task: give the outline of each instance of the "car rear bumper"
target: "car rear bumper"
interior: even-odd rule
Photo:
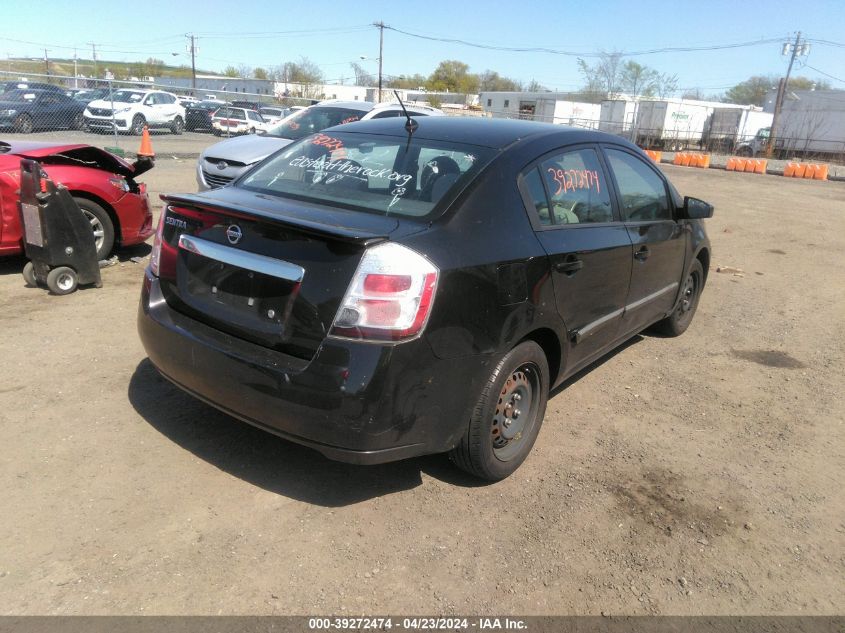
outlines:
[[[138,331],[151,362],[165,377],[184,390],[231,415],[284,438],[311,447],[331,459],[360,464],[384,463],[423,454],[444,452],[456,445],[464,429],[487,371],[489,358],[482,355],[446,361],[437,358],[423,339],[395,346],[327,339],[311,361],[289,356],[230,336],[171,309],[162,295],[158,279],[146,270],[138,316]]]

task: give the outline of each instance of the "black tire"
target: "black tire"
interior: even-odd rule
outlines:
[[[32,133],[34,127],[32,119],[28,114],[24,113],[19,115],[15,121],[15,129],[20,133],[27,134]]]
[[[212,128],[212,133],[216,136],[220,137],[222,134],[222,132],[216,128],[214,128],[213,130]]]
[[[695,313],[703,289],[705,277],[702,265],[699,259],[695,259],[692,264],[686,278],[684,280],[681,291],[681,296],[675,309],[672,314],[655,324],[654,328],[657,332],[666,336],[674,337],[683,334],[689,326]]]
[[[740,157],[752,157],[753,153],[750,147],[744,146],[746,147],[741,147],[736,150],[736,155]]]
[[[84,126],[84,117],[82,113],[77,113],[73,118],[70,124],[70,130],[82,130]]]
[[[37,287],[37,280],[33,263],[29,260],[25,265],[22,272],[23,277],[27,286],[32,287]]]
[[[146,124],[146,121],[143,115],[137,114],[133,118],[131,127],[130,128],[130,133],[134,135],[141,135]]]
[[[515,471],[527,457],[538,435],[545,413],[549,389],[549,373],[547,359],[541,347],[533,341],[526,341],[513,348],[495,366],[484,386],[460,443],[450,453],[450,458],[456,466],[479,478],[494,481],[504,479]],[[519,407],[528,407],[523,413]]]
[[[256,129],[255,127],[251,127],[248,131],[249,134],[253,135],[256,133]]]
[[[64,295],[72,293],[77,289],[78,283],[77,273],[72,268],[64,266],[60,266],[53,269],[48,273],[47,280],[48,289],[55,295]]]
[[[98,260],[106,259],[110,255],[114,245],[115,237],[115,233],[114,224],[108,212],[100,205],[86,198],[74,197],[75,201],[91,224],[94,234]]]
[[[176,116],[173,121],[170,128],[172,133],[175,135],[182,135],[184,128],[184,123],[182,117]]]

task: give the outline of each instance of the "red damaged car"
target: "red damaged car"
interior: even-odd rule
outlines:
[[[0,256],[17,254],[23,252],[22,235],[18,209],[21,157],[39,161],[54,182],[63,184],[71,193],[82,211],[91,222],[99,259],[105,259],[116,246],[127,246],[143,242],[153,233],[152,216],[145,185],[136,182],[135,178],[152,167],[152,162],[147,160],[134,165],[104,150],[85,144],[61,144],[42,142],[0,141]]]

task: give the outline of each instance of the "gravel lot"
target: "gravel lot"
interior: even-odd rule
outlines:
[[[571,381],[550,400],[546,421],[531,457],[513,477],[494,485],[477,485],[436,456],[371,468],[339,464],[229,418],[171,387],[148,364],[134,330],[142,267],[128,258],[149,253],[145,246],[121,254],[121,264],[103,270],[105,287],[58,298],[23,285],[21,258],[0,261],[0,326],[3,336],[0,376],[0,506],[0,611],[4,614],[451,614],[841,614],[845,609],[845,479],[843,378],[845,367],[845,185],[663,166],[682,192],[714,202],[717,214],[709,223],[715,265],[739,268],[743,273],[712,273],[692,329],[676,340],[642,335]],[[194,189],[193,160],[167,159],[145,177],[153,192]]]

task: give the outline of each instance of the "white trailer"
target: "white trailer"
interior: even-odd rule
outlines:
[[[761,108],[754,106],[743,106],[739,108],[730,106],[716,107],[711,117],[706,143],[709,150],[732,152],[740,147],[747,146],[757,135],[761,129],[770,127],[772,123],[773,113],[763,112]]]
[[[775,150],[780,153],[797,156],[828,155],[845,156],[845,90],[806,90],[804,91],[789,91],[784,99],[776,131]]]
[[[639,145],[649,148],[676,150],[684,149],[691,146],[701,146],[705,130],[711,115],[716,107],[742,108],[716,102],[712,102],[667,98],[658,100],[643,100],[638,103],[634,126],[633,140]]]
[[[604,100],[600,106],[600,115],[598,129],[605,132],[620,135],[628,135],[633,126],[637,103],[633,101],[627,100]]]
[[[533,119],[536,121],[594,129],[598,128],[601,108],[599,104],[550,99],[537,99]]]

